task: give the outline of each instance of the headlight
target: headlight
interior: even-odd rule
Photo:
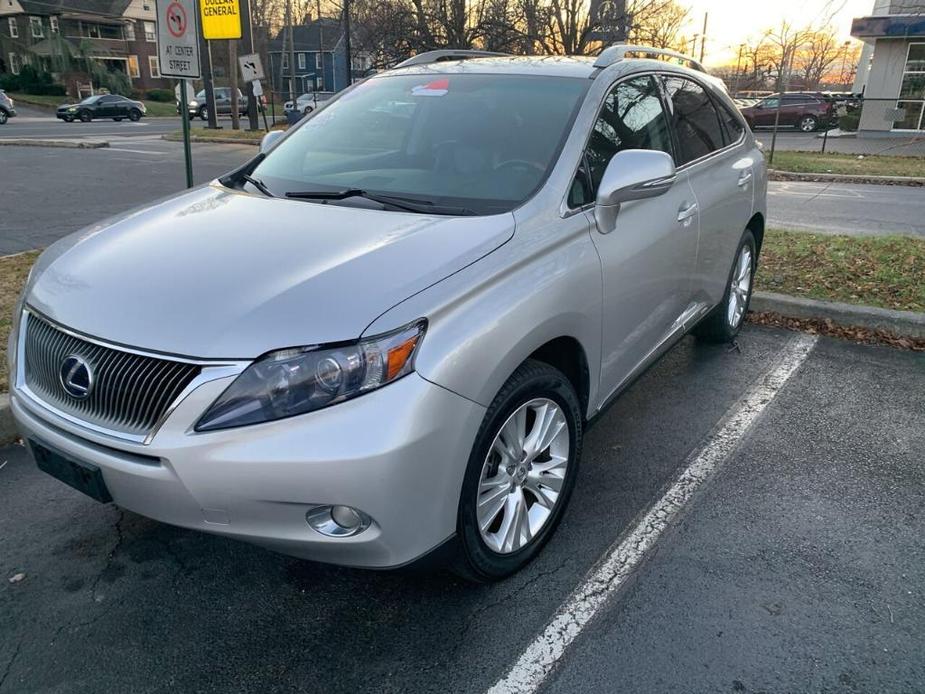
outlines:
[[[198,101],[195,100],[191,100],[188,104],[189,107],[194,108],[198,106]]]
[[[197,431],[209,431],[270,421],[314,411],[358,396],[392,382],[412,372],[414,368],[414,358],[425,331],[425,321],[419,321],[393,332],[346,345],[293,348],[269,353],[248,367],[211,406],[195,427]]]
[[[76,107],[71,107],[67,109],[67,110],[72,112],[77,110]]]

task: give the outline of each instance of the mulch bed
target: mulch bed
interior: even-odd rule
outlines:
[[[885,345],[901,349],[925,352],[925,338],[916,338],[899,336],[888,331],[849,326],[839,325],[828,319],[803,319],[786,317],[776,313],[766,312],[750,312],[747,319],[754,324],[769,326],[845,339],[864,344]]]

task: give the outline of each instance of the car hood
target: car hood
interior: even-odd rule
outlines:
[[[274,349],[358,338],[369,324],[389,308],[491,252],[512,237],[515,222],[512,213],[483,217],[433,216],[267,198],[227,189],[214,183],[90,227],[52,245],[38,261],[25,300],[34,309],[61,324],[91,336],[134,347],[193,357],[227,359],[253,358]]]

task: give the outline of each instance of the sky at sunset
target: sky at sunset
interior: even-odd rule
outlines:
[[[832,9],[840,9],[835,15],[832,23],[844,41],[850,39],[851,20],[855,17],[870,15],[874,0],[780,0],[680,0],[681,4],[691,8],[691,21],[686,33],[691,36],[702,31],[704,12],[709,12],[705,61],[706,65],[718,65],[735,61],[738,45],[752,36],[761,35],[767,28],[779,24],[782,18],[799,25],[819,22]]]

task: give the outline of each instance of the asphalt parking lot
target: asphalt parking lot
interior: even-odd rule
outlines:
[[[485,692],[508,674],[598,562],[612,551],[688,465],[767,383],[779,360],[801,340],[808,351],[774,393],[758,402],[760,415],[733,442],[662,535],[568,646],[555,669],[529,687],[558,692],[667,692],[922,691],[925,679],[920,636],[925,632],[925,470],[920,463],[925,445],[925,355],[820,338],[815,344],[802,334],[751,326],[739,338],[739,349],[701,345],[688,337],[636,383],[589,431],[577,488],[561,528],[538,560],[517,576],[493,587],[467,585],[444,573],[376,573],[331,567],[291,559],[237,542],[165,526],[86,498],[38,471],[20,446],[0,449],[0,692],[198,691]]]

